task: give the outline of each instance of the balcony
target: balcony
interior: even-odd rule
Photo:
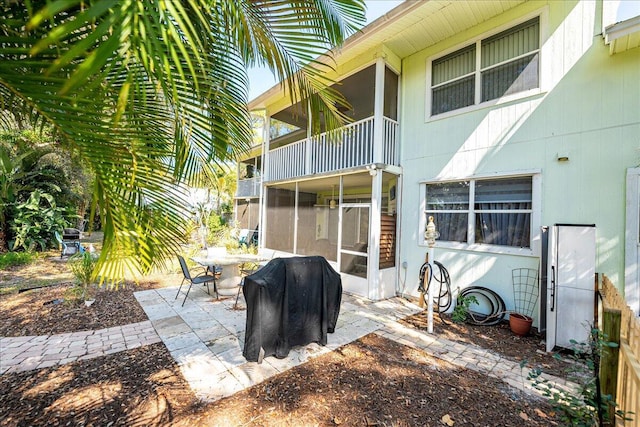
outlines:
[[[261,182],[260,177],[252,177],[254,178],[243,179],[239,179],[237,182],[236,198],[240,199],[255,198],[260,197],[260,190]]]
[[[398,139],[398,122],[383,116],[382,136],[381,141],[382,146],[380,150],[375,150],[374,126],[375,124],[373,116],[353,123],[343,128],[337,141],[326,133],[292,143],[269,151],[265,182],[278,181],[332,172],[361,167],[375,163],[380,163],[399,166]],[[237,191],[240,192],[240,184]]]

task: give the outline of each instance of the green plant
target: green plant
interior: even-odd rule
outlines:
[[[39,133],[29,130],[0,131],[0,250],[7,247],[9,243],[16,240],[15,232],[9,225],[15,223],[15,217],[24,214],[17,209],[23,209],[35,191],[50,195],[55,201],[56,206],[69,214],[69,219],[73,220],[78,213],[83,214],[89,199],[88,191],[91,179],[78,157],[65,151],[56,143],[50,128],[46,127]],[[46,246],[53,246],[54,240],[53,235],[45,237]]]
[[[35,259],[36,255],[31,252],[8,252],[0,255],[0,269],[5,269],[9,267],[29,264]]]
[[[550,399],[555,409],[561,414],[561,418],[565,425],[577,427],[583,427],[604,426],[610,419],[610,408],[616,408],[611,395],[600,395],[599,363],[602,356],[609,348],[618,347],[616,343],[607,341],[608,337],[597,328],[591,327],[588,342],[579,342],[571,339],[572,351],[568,356],[573,362],[568,373],[568,379],[578,385],[577,389],[569,391],[563,390],[542,377],[542,370],[538,368],[532,369],[527,377],[532,381],[532,385]],[[615,415],[627,420],[629,414],[616,409]],[[559,354],[555,354],[554,358],[560,358]]]
[[[219,233],[227,227],[227,223],[225,219],[216,213],[215,212],[211,212],[207,221],[208,235],[209,240],[214,236]]]
[[[97,257],[87,251],[73,255],[70,259],[68,264],[75,278],[75,286],[69,290],[68,296],[72,299],[77,300],[86,300],[91,299],[94,284],[96,280],[95,275],[95,269],[97,262]]]
[[[466,296],[458,296],[456,301],[456,305],[452,314],[452,320],[457,323],[462,323],[466,321],[468,317],[471,304],[479,305],[477,298],[471,294]]]
[[[347,101],[323,74],[332,72],[331,64],[312,59],[341,44],[365,22],[364,0],[307,0],[292,2],[167,2],[163,0],[102,2],[98,1],[70,0],[61,2],[1,2],[0,32],[5,40],[1,45],[0,100],[6,112],[0,120],[1,126],[17,128],[24,124],[35,124],[34,128],[55,128],[56,143],[79,155],[95,175],[91,212],[99,212],[104,234],[100,271],[103,278],[111,283],[122,280],[127,272],[142,273],[163,265],[167,257],[178,251],[184,235],[184,223],[188,213],[188,194],[180,185],[187,184],[204,171],[210,171],[251,148],[254,133],[248,112],[246,66],[266,64],[285,85],[293,103],[300,102],[302,110],[310,113],[314,126],[332,130],[345,125],[346,117],[334,106]],[[153,211],[162,212],[162,220],[155,219]]]
[[[12,250],[19,249],[23,249],[29,251],[33,250],[37,247],[42,250],[56,246],[55,232],[59,231],[68,226],[68,222],[65,218],[66,214],[65,209],[58,207],[54,199],[50,194],[35,190],[30,194],[29,198],[26,202],[18,204],[15,208],[15,214],[11,228],[15,238],[10,246]]]

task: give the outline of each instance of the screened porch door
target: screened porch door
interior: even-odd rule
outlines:
[[[368,263],[370,204],[368,203],[346,203],[341,206],[341,229],[339,254],[340,258],[340,272],[349,276],[343,276],[343,283],[345,290],[367,296],[368,288],[367,275]]]

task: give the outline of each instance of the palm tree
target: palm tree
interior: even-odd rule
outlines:
[[[306,101],[314,116],[324,112],[328,127],[338,127],[343,119],[335,108],[339,94],[326,88],[330,82],[322,77],[331,61],[316,61],[317,56],[341,42],[364,23],[364,0],[294,0],[288,1],[232,0],[108,0],[32,0],[31,2],[0,1],[0,126],[11,127],[13,123],[28,121],[34,129],[44,125],[53,127],[62,143],[88,163],[95,174],[94,207],[99,209],[105,237],[98,270],[101,277],[114,281],[123,277],[127,271],[143,272],[160,265],[179,248],[187,211],[186,193],[180,185],[216,164],[231,160],[250,146],[252,131],[247,106],[247,67],[266,64],[284,84],[292,99]]]

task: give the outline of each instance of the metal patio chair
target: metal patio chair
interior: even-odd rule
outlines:
[[[55,237],[61,248],[61,253],[60,258],[84,252],[84,248],[81,246],[80,241],[75,239],[71,240],[63,238],[58,231],[54,232]]]
[[[205,284],[207,287],[207,292],[210,296],[209,282],[213,282],[214,290],[218,299],[219,299],[219,295],[217,290],[216,279],[216,275],[210,275],[206,274],[206,271],[196,276],[192,277],[188,268],[186,262],[182,256],[178,256],[181,267],[184,277],[179,288],[175,298],[176,300],[180,292],[182,287],[185,281],[189,281],[189,286],[182,304],[183,307],[185,303],[191,288],[193,284]]]

